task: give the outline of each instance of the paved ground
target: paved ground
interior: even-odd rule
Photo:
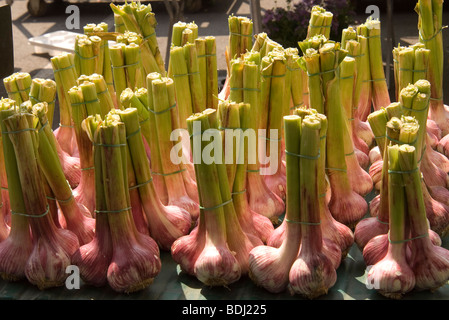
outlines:
[[[34,47],[28,44],[28,38],[59,30],[67,30],[65,24],[68,14],[64,13],[67,4],[52,5],[45,16],[37,18],[30,16],[26,7],[26,0],[16,0],[12,7],[15,71],[29,72],[33,77],[52,77],[52,71],[49,63],[50,55],[34,53]],[[228,38],[227,18],[229,14],[250,16],[249,0],[216,0],[214,5],[197,13],[185,13],[184,18],[186,22],[194,21],[199,27],[199,36],[214,35],[217,40],[218,66],[222,77],[225,69],[224,53]],[[402,4],[395,9],[393,22],[396,43],[400,42],[402,44],[417,42],[417,15],[413,10],[415,1],[410,0],[410,4]],[[95,0],[90,3],[79,3],[80,13],[80,26],[90,23],[106,22],[113,29],[113,15],[108,3],[99,3]],[[163,57],[165,52],[168,31],[168,24],[169,18],[164,5],[160,2],[152,4],[158,23],[156,31]],[[275,6],[286,6],[286,0],[261,0],[262,12]],[[386,16],[383,12],[381,16],[382,26],[382,35],[386,35]],[[367,17],[362,10],[356,17],[357,21],[362,21]],[[380,0],[359,0],[362,4],[380,3]],[[444,34],[444,43],[449,45],[449,33],[447,30]],[[445,13],[443,24],[449,20],[448,13]],[[388,47],[385,43],[383,48],[385,58]],[[445,97],[449,97],[449,82],[447,88]],[[5,4],[6,0],[0,0],[0,6]],[[82,32],[82,30],[70,30],[77,32]]]
[[[66,20],[69,15],[64,12],[67,5],[52,5],[44,17],[35,18],[28,14],[25,0],[16,0],[12,6],[13,31],[14,47],[15,71],[29,72],[33,76],[47,67],[50,56],[46,54],[35,54],[33,46],[28,45],[28,38],[59,30],[67,30],[65,24]],[[217,51],[219,55],[218,69],[225,69],[224,52],[228,37],[227,18],[229,14],[243,15],[250,16],[250,9],[248,1],[236,1],[236,5],[232,5],[234,1],[216,1],[215,5],[198,13],[193,14],[185,13],[185,22],[193,21],[199,25],[199,36],[214,35],[217,39]],[[88,23],[94,23],[107,22],[112,30],[113,26],[113,15],[108,3],[80,3],[80,27]],[[158,23],[156,30],[162,54],[164,57],[168,32],[168,25],[169,17],[163,3],[152,3]],[[261,1],[263,10],[274,7],[276,1],[270,0]],[[286,0],[278,0],[277,5],[284,5]],[[6,0],[0,0],[0,5],[4,5]],[[82,32],[82,30],[69,30],[76,32]]]

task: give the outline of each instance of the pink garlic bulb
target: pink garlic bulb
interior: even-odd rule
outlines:
[[[84,245],[80,246],[78,250],[72,255],[72,263],[79,267],[80,275],[81,279],[86,283],[93,286],[100,287],[107,285],[107,272],[112,256],[112,242],[108,222],[108,218],[106,214],[98,214],[96,218],[96,225],[94,237],[92,241]]]
[[[58,143],[63,151],[67,153],[70,156],[74,157],[77,151],[76,149],[77,149],[74,129],[73,127],[65,126],[60,126],[54,130],[54,134]]]
[[[413,272],[406,260],[406,256],[405,251],[406,247],[403,243],[396,245],[389,245],[387,253],[381,260],[370,267],[367,276],[367,283],[369,284],[381,294],[389,298],[396,299],[400,299],[405,294],[413,290],[416,280]]]
[[[77,236],[69,230],[58,228],[54,225],[52,218],[48,216],[39,218],[32,218],[31,225],[33,236],[34,248],[30,255],[25,268],[25,274],[29,282],[35,285],[40,289],[44,289],[63,285],[68,275],[65,268],[71,264],[71,257],[75,251],[79,248],[79,242]]]
[[[270,190],[267,186],[264,180],[261,175],[257,172],[248,172],[247,181],[249,207],[257,213],[261,214],[271,220],[273,224],[277,225],[278,223],[279,216],[283,214],[285,209],[285,205],[282,199]]]
[[[295,223],[289,223],[286,229],[286,235],[279,248],[276,248],[268,246],[259,246],[251,250],[249,259],[250,267],[250,271],[249,275],[252,281],[257,285],[262,287],[268,291],[274,293],[278,293],[284,291],[288,286],[290,269],[298,254],[299,246],[299,239],[300,225]]]
[[[352,189],[360,195],[365,196],[372,191],[373,187],[373,182],[370,175],[362,168],[356,158],[355,154],[351,155],[347,155],[345,158],[347,167],[347,171],[348,179],[351,185]]]
[[[358,149],[354,149],[355,154],[357,159],[360,166],[365,169],[369,167],[370,162],[369,155],[366,154]]]
[[[442,247],[434,245],[428,237],[411,240],[410,244],[411,252],[410,265],[414,273],[416,280],[416,289],[421,290],[430,290],[432,291],[447,283],[449,279],[449,251]]]
[[[383,160],[381,159],[379,160],[378,160],[373,163],[372,164],[369,169],[369,175],[371,176],[374,186],[375,190],[380,190],[382,178],[382,176]]]
[[[237,260],[230,250],[226,243],[217,237],[211,236],[206,238],[205,245],[195,262],[194,269],[194,273],[198,280],[209,286],[226,286],[239,280],[241,276],[241,271],[240,266]]]
[[[180,265],[182,271],[190,275],[194,276],[194,266],[197,259],[203,248],[204,248],[206,235],[205,233],[204,218],[201,218],[201,214],[197,225],[188,235],[186,235],[181,237],[174,241],[171,250],[171,255],[173,259],[176,263]]]
[[[377,161],[382,159],[382,154],[381,156],[380,150],[378,146],[374,146],[369,152],[369,157],[371,165]]]
[[[366,213],[368,209],[368,205],[364,198],[357,193],[345,187],[337,187],[337,184],[335,187],[331,188],[332,194],[331,198],[329,202],[329,209],[333,217],[338,221],[346,225],[351,228],[354,228],[357,222],[363,218]],[[330,173],[329,178],[332,186],[332,180],[334,179],[334,175]]]
[[[360,250],[363,250],[367,243],[373,238],[379,235],[388,233],[389,227],[388,222],[381,221],[378,217],[369,217],[362,220],[356,225],[354,233],[354,239],[356,243]]]
[[[25,278],[25,268],[29,257],[33,249],[33,244],[27,217],[16,215],[11,216],[11,230],[7,238],[0,243],[0,274],[3,279],[10,281],[17,281]]]
[[[374,141],[374,136],[370,126],[368,122],[366,121],[357,121],[357,127],[354,129],[357,136],[361,139],[370,147],[373,145]]]

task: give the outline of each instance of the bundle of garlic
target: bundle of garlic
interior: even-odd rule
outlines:
[[[95,210],[95,193],[93,151],[92,143],[86,133],[81,126],[83,120],[91,115],[96,115],[101,113],[100,101],[98,98],[96,87],[94,83],[89,81],[84,81],[83,83],[74,86],[68,90],[68,96],[71,108],[71,115],[75,133],[77,147],[79,154],[81,170],[81,176],[79,185],[73,191],[76,202],[83,204],[91,213],[95,217],[94,208]]]
[[[51,214],[45,191],[45,177],[40,170],[38,147],[40,143],[36,127],[37,118],[24,110],[20,111],[11,103],[2,103],[1,118],[3,149],[5,164],[8,169],[8,184],[10,193],[12,220],[12,228],[9,236],[1,243],[0,252],[2,257],[1,270],[3,278],[10,280],[16,280],[26,278],[31,283],[42,289],[63,285],[68,275],[65,271],[68,266],[72,264],[71,255],[79,248],[79,242],[77,236],[69,230],[57,227]]]
[[[249,103],[239,103],[229,101],[220,101],[218,108],[218,117],[219,127],[222,137],[225,162],[229,185],[237,218],[243,230],[254,244],[266,243],[274,229],[270,219],[256,212],[250,208],[248,200],[247,171],[249,156],[253,162],[256,151],[254,147],[256,138],[255,134],[250,128],[251,115],[250,114],[251,108]]]
[[[328,289],[336,283],[336,271],[341,261],[341,250],[337,244],[323,237],[323,228],[321,224],[319,199],[320,179],[324,175],[324,167],[319,165],[320,151],[320,132],[322,119],[316,115],[306,115],[303,120],[298,115],[284,116],[284,123],[286,147],[287,179],[287,206],[285,220],[285,235],[279,247],[261,246],[254,248],[250,253],[250,277],[257,284],[272,292],[282,292],[288,288],[292,294],[296,293],[312,299],[327,293]],[[319,173],[320,169],[323,175]]]
[[[246,17],[232,15],[228,17],[228,32],[229,30],[228,43],[225,53],[227,72],[225,81],[222,89],[219,94],[218,98],[221,100],[227,100],[230,93],[230,83],[229,83],[231,75],[231,60],[238,59],[249,51],[254,51],[253,36],[253,24],[252,20]]]
[[[391,177],[388,166],[383,167],[382,190],[380,197],[377,216],[364,219],[356,226],[355,235],[356,242],[363,251],[363,255],[364,259],[367,264],[373,264],[383,257],[387,248],[387,233],[389,229],[390,220],[390,207],[389,203],[391,200],[390,194],[391,190],[388,181]],[[402,116],[401,119],[394,117],[386,124],[386,133],[387,141],[385,145],[386,151],[388,146],[408,144],[418,145],[418,140],[419,126],[417,120],[412,117]],[[433,210],[431,206],[426,205],[426,215],[428,216],[429,222],[432,221],[431,225],[435,225],[435,222],[442,225],[447,225],[447,212],[441,216],[437,210],[438,206],[433,206]],[[426,191],[425,183],[421,181],[422,186],[420,189],[424,203],[428,203],[435,202]],[[431,229],[427,233],[434,244],[441,245],[441,240],[437,233]],[[388,158],[389,154],[385,153],[385,163],[388,163]]]
[[[73,232],[78,238],[80,245],[90,242],[93,239],[95,227],[95,220],[92,218],[91,213],[83,204],[77,201],[67,180],[56,149],[57,143],[56,139],[49,125],[49,121],[46,116],[47,112],[47,104],[44,102],[33,105],[28,111],[34,115],[38,120],[36,127],[38,134],[39,144],[37,150],[39,166],[50,188],[54,198],[62,215],[58,220],[62,220],[61,226]]]
[[[120,121],[120,116],[108,114],[104,120],[97,116],[90,116],[83,121],[83,129],[92,141],[94,147],[96,203],[96,236],[91,242],[81,247],[73,254],[73,261],[80,269],[80,275],[86,283],[98,286],[109,285],[114,291],[127,293],[141,290],[149,286],[160,271],[161,264],[158,245],[151,237],[138,231],[133,219],[128,182],[128,156],[125,125]]]
[[[360,136],[360,130],[356,130],[362,125],[360,119],[356,115],[361,97],[362,89],[366,82],[362,81],[366,74],[363,70],[369,66],[363,64],[362,60],[365,56],[364,52],[366,51],[367,40],[364,36],[359,36],[354,28],[348,27],[342,31],[341,47],[348,51],[348,54],[344,61],[349,59],[349,62],[345,63],[346,67],[345,69],[343,63],[340,67],[340,84],[342,88],[342,104],[345,106],[346,116],[349,122],[348,127],[354,146],[354,151],[362,168],[367,168],[369,164],[369,155],[370,147],[365,140],[370,141],[372,133],[368,132],[368,138],[362,139]]]
[[[2,278],[9,281],[15,281],[25,279],[25,270],[29,256],[33,250],[33,242],[31,237],[29,220],[25,215],[11,214],[10,219],[10,230],[6,230],[7,234],[2,242],[0,242],[0,273]],[[7,172],[8,193],[8,197],[10,201],[10,210],[13,212],[26,212],[17,164],[14,148],[8,135],[3,133],[7,131],[6,127],[3,120],[14,114],[14,110],[17,106],[15,101],[8,98],[0,99],[0,124],[2,129],[2,148],[1,153],[4,160],[5,172]]]
[[[433,120],[441,131],[444,138],[449,132],[448,121],[449,113],[448,108],[443,101],[443,69],[444,60],[443,37],[442,31],[444,28],[442,19],[443,5],[443,1],[426,1],[418,0],[416,4],[415,10],[418,15],[418,21],[419,41],[424,44],[424,47],[430,51],[428,68],[426,74],[427,78],[431,84],[431,96],[429,112],[429,119]]]
[[[268,186],[265,173],[271,175],[274,173],[278,176],[285,178],[285,172],[278,169],[283,167],[283,163],[279,162],[281,157],[279,153],[280,143],[279,131],[276,131],[278,138],[272,140],[268,140],[266,133],[267,118],[266,114],[267,111],[262,104],[261,98],[262,88],[262,73],[261,68],[260,53],[256,51],[251,51],[240,58],[231,60],[230,78],[229,79],[230,93],[226,100],[237,103],[244,102],[250,105],[251,112],[249,113],[248,126],[257,136],[253,145],[252,152],[248,155],[252,160],[248,162],[247,171],[247,194],[249,206],[253,211],[271,220],[274,224],[278,224],[279,216],[285,211],[285,205],[281,197],[273,190]],[[273,164],[272,170],[264,168],[266,172],[261,172],[262,166],[261,160],[266,168],[268,165]],[[267,155],[266,146],[274,153],[269,158]],[[269,90],[269,87],[265,87],[265,92]],[[277,116],[283,115],[279,111]]]
[[[383,295],[390,298],[397,299],[414,289],[421,290],[435,290],[446,283],[449,278],[449,251],[437,245],[433,244],[429,236],[429,231],[422,189],[422,184],[418,164],[419,153],[416,148],[407,144],[402,145],[392,145],[387,147],[388,156],[389,216],[389,227],[387,247],[383,254],[370,268],[367,275],[367,283]]]
[[[400,119],[402,116],[413,117],[419,126],[416,139],[415,146],[419,155],[418,164],[423,177],[423,195],[426,206],[426,210],[431,229],[439,235],[445,237],[448,225],[449,209],[447,202],[447,191],[446,187],[447,179],[447,175],[440,166],[441,162],[438,161],[436,156],[437,152],[430,147],[426,128],[427,122],[427,116],[430,94],[430,83],[426,80],[418,80],[415,84],[411,84],[401,90],[399,102],[391,104],[384,109],[373,113],[369,116],[368,120],[376,136],[377,143],[385,158],[386,147],[391,141],[400,140],[399,136],[394,140],[389,139],[394,133],[388,134],[388,130],[392,130],[393,126],[400,132],[401,123]],[[383,179],[387,179],[385,169],[386,164],[382,158],[374,163],[370,169],[370,173],[374,181],[381,185],[381,192],[370,202],[370,215],[377,217],[382,221],[387,222],[385,214],[386,196],[382,200],[382,196],[385,192],[385,183],[382,187]],[[394,117],[396,120],[391,122]],[[385,230],[385,226],[381,229]]]
[[[351,51],[352,41],[359,42],[359,49],[350,53],[352,57],[357,58],[357,76],[354,89],[355,93],[353,132],[356,137],[353,138],[356,143],[356,147],[360,150],[364,150],[367,156],[366,146],[371,148],[374,142],[374,136],[366,120],[372,109],[377,110],[390,104],[390,98],[386,81],[382,58],[381,39],[381,26],[379,20],[369,17],[365,22],[357,26],[355,32],[349,28],[343,32],[344,36],[344,49]],[[361,162],[362,164],[367,162]]]
[[[427,91],[428,95],[431,95],[431,89],[430,82],[418,81],[426,79],[426,73],[429,63],[429,50],[424,48],[424,44],[419,43],[408,47],[398,47],[393,50],[393,54],[395,57],[395,81],[398,101],[412,99],[417,94],[415,89],[410,89],[403,91],[411,83],[420,86],[420,92]],[[447,182],[446,175],[449,170],[449,161],[444,154],[444,140],[441,139],[442,135],[440,130],[434,121],[428,118],[429,109],[424,108],[420,112],[415,106],[413,110],[407,111],[407,114],[412,114],[419,117],[421,126],[426,129],[426,152],[423,159],[426,168],[425,172],[431,171],[436,173],[435,178],[426,173],[426,181],[430,187],[437,186],[447,188]],[[376,184],[378,180],[378,166],[374,166],[371,170],[371,174]],[[439,169],[436,169],[433,165],[429,164],[429,160],[436,165]],[[437,148],[440,152],[433,150]]]
[[[188,118],[188,126],[191,139],[200,204],[200,214],[198,224],[189,235],[179,238],[172,246],[172,258],[179,264],[184,272],[194,276],[204,284],[212,286],[225,286],[235,282],[243,275],[247,274],[249,270],[249,263],[248,258],[250,250],[255,246],[254,242],[262,245],[262,241],[245,233],[238,220],[233,201],[223,154],[218,151],[221,147],[222,138],[218,127],[217,110],[207,108],[204,112],[195,114]],[[216,151],[208,155],[205,151],[210,148],[209,144],[213,145]],[[214,142],[206,142],[213,137]]]
[[[78,75],[90,75],[94,73],[103,73],[104,53],[104,47],[102,47],[103,42],[101,38],[97,36],[89,36],[85,34],[78,34],[75,38],[74,50],[75,54],[74,58],[75,68]]]
[[[372,181],[368,174],[362,169],[353,152],[345,153],[345,146],[354,147],[348,129],[348,125],[341,102],[341,92],[339,83],[336,79],[336,72],[347,54],[346,50],[341,49],[340,43],[329,41],[323,35],[318,35],[298,43],[303,53],[300,63],[308,75],[308,81],[310,105],[320,113],[324,114],[328,119],[328,126],[326,144],[326,167],[329,184],[330,199],[328,204],[330,212],[337,221],[352,227],[364,216],[367,210],[367,204],[363,196],[372,189]]]
[[[59,113],[60,117],[59,122],[59,127],[54,132],[59,144],[60,144],[62,151],[66,152],[69,156],[75,156],[78,154],[76,138],[74,127],[72,120],[72,110],[68,91],[77,84],[78,75],[75,68],[74,54],[69,53],[65,53],[51,58],[51,62],[57,88],[57,94],[59,109]]]
[[[158,72],[165,75],[165,67],[163,59],[160,52],[155,30],[157,23],[154,13],[150,4],[144,4],[133,1],[122,5],[118,5],[111,3],[110,6],[114,14],[115,18],[118,22],[115,28],[117,32],[123,33],[130,32],[137,34],[141,39],[141,47],[143,68],[146,75],[153,72]]]
[[[324,239],[329,242],[333,242],[340,247],[341,255],[341,259],[344,259],[352,246],[354,242],[354,235],[350,228],[344,224],[337,221],[332,215],[328,206],[328,200],[326,196],[326,192],[328,187],[325,175],[326,149],[327,117],[322,114],[319,114],[316,110],[309,108],[298,108],[293,111],[293,115],[298,115],[303,119],[307,116],[312,116],[317,117],[321,120],[320,137],[320,156],[318,164],[318,173],[319,195],[320,216],[322,229],[322,235]],[[285,239],[285,231],[287,227],[287,221],[285,218],[281,224],[274,231],[266,243],[270,246],[279,247]],[[338,261],[338,257],[335,257],[334,261]]]
[[[131,164],[135,173],[135,183],[129,186],[130,194],[134,189],[139,194],[147,227],[151,236],[157,243],[162,250],[169,250],[175,240],[182,236],[187,235],[190,230],[192,223],[191,214],[187,211],[177,206],[171,205],[164,205],[157,194],[153,181],[149,160],[145,152],[144,139],[140,133],[141,129],[139,122],[137,109],[130,107],[120,111],[118,110],[114,112],[119,115],[126,128],[128,147],[130,156]]]
[[[214,36],[198,37],[194,41],[196,48],[198,63],[198,68],[199,70],[203,95],[203,100],[206,108],[210,108],[217,109],[218,105],[218,75],[217,66],[216,43],[216,39]]]
[[[19,105],[28,100],[29,100],[29,96],[32,82],[32,79],[30,74],[26,72],[16,72],[3,79],[3,84],[5,88],[8,95],[8,98],[13,100]]]
[[[193,113],[202,112],[206,107],[206,97],[203,92],[204,86],[204,69],[200,68],[200,59],[195,42],[188,42],[180,46],[172,46],[170,50],[170,73],[175,85],[175,89],[177,100],[177,111],[181,128],[187,129],[186,119]]]
[[[92,23],[88,24],[83,27],[84,34],[88,36],[97,36],[101,38],[100,53],[99,51],[100,66],[98,67],[100,74],[104,77],[109,93],[114,101],[116,101],[115,90],[113,80],[111,63],[110,63],[109,40],[107,36],[108,32],[108,23],[102,22],[98,24]],[[84,74],[88,76],[91,74]]]
[[[196,181],[190,176],[191,171],[187,170],[182,151],[179,161],[173,161],[172,151],[175,146],[175,140],[171,137],[173,133],[180,129],[179,125],[175,89],[174,81],[170,78],[164,77],[157,73],[153,73],[147,76],[148,108],[150,121],[153,125],[149,143],[151,155],[151,162],[158,162],[160,166],[158,170],[152,166],[152,172],[153,176],[161,176],[161,183],[163,187],[163,192],[159,195],[165,205],[172,205],[182,208],[190,213],[192,221],[196,221],[199,215],[198,196],[196,189]],[[172,159],[168,162],[166,159]]]
[[[117,106],[122,109],[120,98],[121,93],[127,88],[131,88],[132,90],[145,86],[146,72],[143,66],[144,59],[142,55],[141,46],[142,38],[134,33],[127,32],[122,36],[117,36],[117,42],[109,47],[114,85],[116,94]]]

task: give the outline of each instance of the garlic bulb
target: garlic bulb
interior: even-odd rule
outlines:
[[[259,246],[251,250],[249,259],[250,269],[249,275],[252,281],[257,285],[262,287],[268,291],[274,293],[282,292],[287,288],[289,281],[289,275],[290,269],[298,254],[299,246],[299,241],[300,225],[293,223],[289,223],[286,227],[286,235],[279,248],[276,248],[268,246]]]
[[[389,298],[396,299],[400,299],[405,294],[414,289],[416,279],[413,272],[406,260],[405,253],[405,244],[389,245],[388,247],[388,251],[386,256],[370,268],[367,277],[367,282],[381,294]]]
[[[376,190],[380,190],[382,177],[382,173],[383,161],[381,158],[380,160],[378,160],[373,163],[372,164],[369,169],[369,175],[371,176],[375,189]]]
[[[360,221],[355,228],[354,235],[354,239],[356,243],[361,251],[369,241],[376,236],[388,233],[389,227],[388,222],[381,221],[378,217],[370,217]]]
[[[96,216],[96,225],[94,239],[90,242],[80,246],[78,250],[73,254],[71,258],[74,265],[78,266],[80,272],[80,276],[83,281],[88,284],[97,287],[101,287],[107,285],[107,272],[112,256],[112,243],[107,214],[100,214]]]

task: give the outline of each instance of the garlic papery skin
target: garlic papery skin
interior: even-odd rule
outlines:
[[[367,266],[375,264],[383,259],[386,255],[388,251],[388,233],[384,234],[381,234],[370,239],[363,248],[362,254],[364,261]]]
[[[242,201],[243,207],[238,208],[238,204],[236,204],[236,209],[248,212],[248,217],[247,221],[243,219],[239,216],[239,220],[242,226],[246,233],[251,233],[251,229],[255,234],[263,243],[267,243],[268,240],[274,231],[274,227],[270,220],[266,217],[255,212],[250,208],[246,196],[244,201]]]
[[[332,216],[330,212],[325,205],[325,213],[321,215],[321,220],[323,241],[326,240],[333,242],[339,246],[341,254],[340,260],[344,259],[352,246],[354,242],[354,235],[351,229],[347,226],[335,220]],[[340,265],[338,260],[334,261],[338,261],[335,265]]]
[[[345,155],[345,158],[347,167],[348,179],[351,185],[352,189],[360,195],[365,196],[370,193],[373,188],[373,182],[370,176],[360,165],[354,153]]]
[[[375,190],[380,190],[382,178],[382,174],[383,160],[381,159],[372,163],[372,164],[369,169],[369,174],[371,177]]]
[[[431,197],[435,200],[442,203],[446,205],[449,205],[449,191],[447,188],[439,186],[432,186],[434,187],[429,187],[427,188]]]
[[[72,189],[76,188],[79,183],[81,178],[80,161],[79,157],[75,157],[70,155],[62,149],[58,142],[56,138],[54,138],[54,142],[56,147],[56,150],[62,166],[65,175]]]
[[[354,130],[357,136],[361,138],[370,148],[373,144],[374,140],[374,136],[368,121],[357,121],[357,126]]]
[[[15,215],[11,216],[11,230],[7,238],[0,243],[0,274],[2,278],[8,281],[16,281],[25,278],[25,267],[28,259],[33,249],[33,244],[28,221],[26,217]]]
[[[311,160],[312,155],[317,155],[320,148],[320,135],[316,119],[306,116],[303,121],[301,137],[301,153],[303,157],[300,158],[300,209],[301,243],[298,255],[289,272],[289,289],[292,294],[296,293],[310,299],[313,299],[327,293],[329,289],[335,284],[337,278],[336,269],[341,259],[341,252],[340,247],[335,243],[322,237],[321,213],[318,193],[322,191],[323,185],[319,182],[324,173],[324,161],[320,164],[319,159]]]
[[[442,237],[446,236],[449,229],[449,207],[447,204],[438,201],[432,197],[427,186],[422,181],[422,188],[421,188],[425,206],[426,216],[429,222],[431,229],[437,233]]]
[[[380,152],[380,150],[378,146],[374,146],[369,152],[369,155],[370,163],[373,164],[377,161],[382,160],[382,156]]]
[[[25,274],[29,282],[36,285],[40,290],[63,285],[68,275],[65,270],[71,264],[71,257],[75,251],[79,248],[78,238],[71,231],[63,229],[58,229],[54,227],[47,228],[45,237],[37,232],[33,232],[35,239],[35,246],[27,262],[25,270]],[[53,222],[46,222],[50,224]]]
[[[151,247],[139,245],[137,240],[131,236],[129,239],[122,237],[118,241],[113,237],[113,255],[107,273],[107,279],[109,284],[114,291],[129,293],[141,290],[149,286],[160,271],[161,267],[161,262],[159,256],[153,252],[158,251],[156,243],[152,240]]]
[[[366,143],[367,142],[363,141],[360,137],[359,138],[356,134],[355,135],[351,129],[352,133],[352,138],[354,145],[355,149],[362,153],[366,155],[369,155],[370,148],[369,147]],[[365,167],[361,165],[363,164],[360,165],[363,167]]]
[[[433,133],[429,132],[427,132],[427,140],[428,146],[435,150],[436,151],[441,152],[438,149],[439,144],[439,140]],[[443,152],[442,155],[444,155]]]
[[[83,245],[90,242],[94,238],[95,228],[95,219],[86,216],[91,213],[85,206],[79,203],[76,203],[73,198],[69,203],[65,202],[60,202],[59,205],[64,216],[66,224],[66,228],[74,233],[78,238],[80,245]]]
[[[386,297],[393,299],[400,299],[405,294],[413,290],[415,283],[415,277],[413,271],[407,263],[405,255],[405,244],[398,244],[388,246],[388,251],[385,257],[375,264],[368,267],[367,282],[370,286]]]
[[[175,240],[181,237],[188,234],[192,223],[190,214],[185,210],[176,206],[163,206],[163,210],[154,206],[152,212],[151,217],[155,211],[164,212],[164,214],[158,213],[158,219],[149,220],[153,222],[149,225],[150,234],[152,237],[158,244],[161,250],[169,251]]]
[[[280,247],[285,237],[286,227],[287,222],[284,218],[283,220],[279,226],[274,229],[274,230],[268,239],[266,244],[271,247],[278,248]]]
[[[61,149],[69,155],[75,157],[75,154],[78,152],[74,129],[73,127],[65,126],[60,126],[54,130],[54,134],[56,139],[57,139],[58,143],[61,147]]]
[[[239,280],[241,276],[241,270],[238,262],[234,255],[229,249],[226,243],[218,243],[209,237],[206,240],[205,246],[196,260],[194,267],[194,273],[198,280],[208,286],[227,286]]]
[[[299,256],[291,268],[289,275],[289,289],[293,295],[293,293],[299,294],[310,299],[314,299],[320,296],[327,294],[328,290],[334,285],[337,279],[336,271],[328,257],[324,253],[318,252],[306,254],[300,250]]]
[[[272,239],[275,232],[277,233],[276,239],[279,243],[279,247],[263,246],[256,247],[249,253],[249,259],[250,269],[249,276],[255,284],[264,288],[270,292],[275,293],[281,292],[287,289],[290,269],[298,254],[301,239],[300,208],[300,159],[293,154],[300,154],[300,146],[301,118],[296,115],[284,116],[285,139],[286,151],[286,187],[286,213],[283,221],[279,227],[274,231],[268,242],[269,244]]]
[[[288,223],[286,230],[286,236],[279,248],[276,248],[268,246],[259,246],[251,250],[249,258],[250,270],[249,275],[252,281],[257,285],[262,287],[268,291],[274,293],[284,292],[288,286],[290,269],[298,254],[299,246],[299,239],[300,225],[293,223]]]
[[[374,237],[379,235],[388,233],[389,227],[388,222],[381,221],[378,217],[369,217],[360,221],[356,226],[354,233],[354,238],[356,243],[360,250],[364,251],[363,250],[366,244]]]
[[[360,221],[366,213],[368,209],[368,205],[364,198],[357,193],[351,190],[352,189],[340,188],[337,183],[334,187],[331,188],[332,194],[331,198],[329,202],[329,209],[334,219],[352,229],[354,228],[358,221]],[[329,174],[329,180],[332,182],[334,174]]]
[[[388,192],[389,214],[389,231],[387,235],[382,235],[375,237],[365,246],[364,253],[364,258],[366,257],[365,252],[369,247],[370,243],[378,239],[387,240],[388,249],[384,257],[380,260],[372,265],[368,258],[365,260],[369,270],[367,277],[367,285],[376,290],[381,294],[389,298],[395,299],[399,299],[405,294],[411,291],[415,285],[415,276],[407,261],[407,235],[410,233],[405,231],[408,226],[406,219],[407,198],[405,187],[406,183],[404,182],[400,164],[400,154],[398,145],[387,146],[386,154],[388,157]],[[377,250],[379,257],[381,250]],[[382,248],[382,244],[378,248]]]
[[[354,151],[358,162],[361,167],[364,168],[364,169],[369,167],[370,162],[369,155],[355,148]]]
[[[438,142],[437,148],[436,148],[439,152],[447,157],[449,156],[449,138],[446,134],[446,136],[442,137]]]
[[[270,190],[281,199],[284,200],[286,195],[286,184],[285,169],[283,169],[284,165],[282,161],[279,158],[279,166],[275,174],[265,174],[264,177],[265,184],[266,184],[269,190]],[[264,167],[261,167],[261,171],[263,172]]]
[[[171,248],[171,255],[173,259],[176,263],[180,265],[182,271],[190,275],[194,276],[194,269],[195,263],[198,257],[202,251],[205,245],[205,240],[206,236],[204,228],[204,220],[200,212],[200,216],[198,220],[198,225],[187,235],[181,237],[174,241]]]
[[[428,141],[427,145],[430,160],[439,168],[443,171],[447,173],[449,173],[449,159],[443,154],[435,150],[428,144],[430,144]]]
[[[247,180],[248,200],[250,208],[255,212],[264,216],[270,219],[274,225],[279,224],[279,217],[284,213],[285,209],[285,205],[282,199],[274,193],[269,189],[260,173],[256,172],[248,171]]]
[[[380,208],[380,204],[381,200],[380,194],[378,194],[370,201],[369,206],[369,212],[370,216],[375,217],[377,217],[379,213]]]
[[[79,268],[81,279],[87,284],[97,287],[101,287],[107,285],[107,272],[112,256],[112,242],[109,228],[108,219],[106,214],[100,214],[96,216],[96,225],[94,237],[92,241],[84,245],[80,246],[78,250],[72,255],[72,263]]]
[[[433,161],[432,163],[430,152],[431,147],[424,149],[422,158],[420,164],[420,169],[423,175],[424,181],[427,186],[439,186],[448,187],[449,183],[448,184],[449,179],[447,173],[436,165]]]
[[[373,265],[380,261],[383,257],[384,258],[388,251],[388,233],[376,236],[369,240],[363,249],[362,254],[364,260],[366,265]],[[435,232],[428,228],[428,233],[431,243],[435,246],[441,246],[441,238]],[[406,251],[406,256],[408,260],[410,258],[411,254],[409,246],[407,246]]]
[[[438,141],[442,139],[442,132],[434,120],[428,119],[427,118],[426,125],[426,131],[434,135]]]
[[[449,251],[442,247],[434,245],[428,237],[411,240],[409,245],[411,249],[410,265],[414,273],[416,280],[415,288],[418,290],[427,290],[434,291],[446,284],[449,279]]]

